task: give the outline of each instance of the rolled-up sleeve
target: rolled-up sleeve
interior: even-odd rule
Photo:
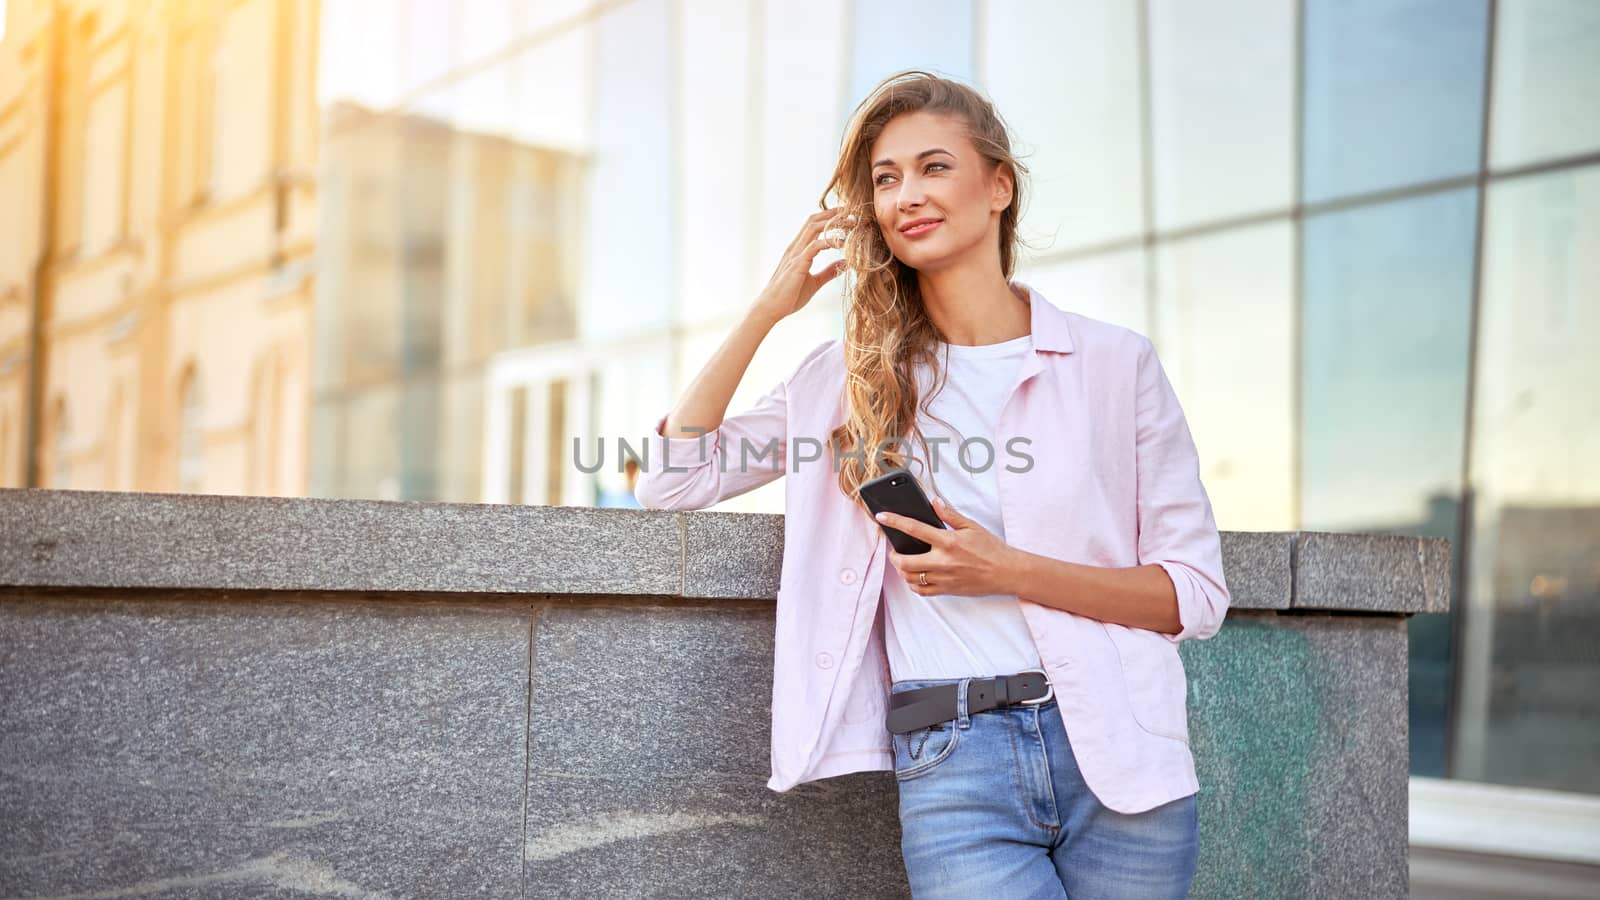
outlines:
[[[1175,587],[1181,630],[1176,633],[1158,632],[1174,643],[1193,638],[1211,638],[1220,628],[1231,601],[1223,572],[1220,536],[1209,499],[1201,481],[1198,453],[1177,397],[1150,340],[1141,336],[1136,407],[1138,563],[1161,565]]]
[[[829,340],[807,353],[793,374],[773,386],[748,409],[725,417],[717,427],[697,436],[664,438],[663,433],[668,414],[660,415],[646,437],[634,495],[645,508],[682,510],[703,509],[771,482],[784,474],[788,458],[790,403],[789,388],[796,374],[831,344]]]

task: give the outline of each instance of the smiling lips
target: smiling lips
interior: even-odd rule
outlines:
[[[932,232],[940,225],[942,220],[918,220],[910,226],[901,230],[901,233],[908,238],[916,238],[924,236]]]

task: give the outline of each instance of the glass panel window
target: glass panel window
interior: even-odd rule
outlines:
[[[1183,0],[1152,0],[1149,24],[1155,226],[1164,230],[1273,209],[1287,209],[1293,201],[1296,5],[1278,0],[1236,0],[1199,4]]]
[[[316,422],[333,432],[316,437],[336,464],[314,463],[314,484],[321,495],[476,501],[483,496],[484,369],[498,353],[575,342],[581,319],[631,333],[668,323],[674,314],[672,170],[670,53],[658,40],[672,9],[662,4],[629,4],[612,13],[547,22],[550,6],[453,10],[446,5],[411,3],[404,37],[369,31],[371,41],[421,41],[444,55],[419,58],[434,86],[375,109],[367,84],[335,60],[351,39],[336,34],[323,49],[333,73],[324,77],[315,351]],[[390,431],[400,446],[380,448],[365,439],[367,424]],[[458,47],[448,31],[470,24],[471,38]],[[435,20],[445,31],[432,35],[413,29]],[[344,4],[333,4],[328,16],[344,15]]]
[[[1149,334],[1147,310],[1147,270],[1145,249],[1141,247],[1074,260],[1022,264],[1014,279],[1035,288],[1056,306],[1064,310],[1130,328],[1143,334]]]
[[[1600,8],[1594,0],[1500,0],[1496,7],[1496,31],[1490,149],[1491,165],[1496,168],[1514,167],[1553,158],[1587,153],[1600,149]]]
[[[1309,530],[1419,535],[1449,538],[1456,553],[1460,547],[1460,482],[1463,458],[1476,211],[1476,190],[1464,189],[1312,217],[1305,223],[1302,340],[1302,528]],[[1452,615],[1415,616],[1408,625],[1411,768],[1416,774],[1443,775],[1452,657]]]
[[[1475,191],[1464,189],[1308,218],[1304,230],[1302,365],[1303,529],[1339,531],[1387,531],[1419,525],[1436,497],[1456,501],[1462,465],[1476,204]]]
[[[1200,455],[1202,477],[1220,529],[1250,531],[1293,530],[1294,440],[1293,226],[1286,220],[1163,244],[1156,254],[1157,300],[1152,338],[1181,403]]]
[[[902,69],[920,69],[968,83],[972,81],[972,4],[963,0],[878,0],[878,2],[853,4],[853,33],[850,84],[851,105],[863,100],[880,79]]]
[[[679,235],[679,298],[682,317],[693,320],[742,312],[755,296],[754,271],[746,271],[755,245],[753,230],[758,206],[750,189],[761,168],[762,155],[778,163],[777,156],[760,152],[750,116],[729,112],[749,110],[760,80],[750,77],[760,62],[753,51],[754,8],[685,4],[680,7],[680,29],[683,51],[674,62],[682,83],[680,120],[682,148],[677,167],[683,181],[675,212]],[[788,210],[795,231],[811,209],[798,205]]]
[[[756,170],[750,192],[756,208],[755,240],[748,243],[745,257],[726,259],[725,268],[730,275],[746,274],[740,295],[751,301],[765,285],[807,216],[817,211],[822,187],[835,167],[845,122],[860,98],[847,97],[849,50],[840,39],[851,27],[844,3],[763,3],[759,11],[760,30],[754,52],[757,94],[749,113],[754,134],[752,157]],[[739,289],[741,282],[725,278],[724,289]],[[830,250],[819,255],[818,266],[836,251]],[[724,115],[745,115],[729,110]]]
[[[1487,43],[1487,0],[1305,0],[1304,198],[1308,203],[1471,173],[1478,169],[1483,109],[1483,80]]]
[[[672,31],[668,4],[629,4],[615,8],[598,21],[592,157],[585,181],[581,253],[587,300],[577,307],[578,334],[588,340],[601,340],[655,326],[668,326],[674,319],[677,244],[673,200],[677,180],[673,154],[676,107],[671,61],[672,48],[660,37]],[[536,102],[539,87],[528,84],[526,101]]]
[[[1079,249],[1139,235],[1145,227],[1138,4],[1117,0],[1085,0],[1073,3],[984,3],[979,77],[1012,131],[1014,150],[1030,168],[1033,196],[1028,202],[1021,233],[1041,252]]]
[[[1593,342],[1600,329],[1600,270],[1594,263],[1593,248],[1600,245],[1600,165],[1494,184],[1489,191],[1473,417],[1471,483],[1475,496],[1455,774],[1461,778],[1600,794],[1600,620],[1600,393],[1600,359]]]

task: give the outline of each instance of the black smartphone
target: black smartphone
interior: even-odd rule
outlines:
[[[888,511],[919,520],[937,528],[946,528],[919,483],[907,469],[896,469],[862,484],[858,490],[860,497],[874,515],[881,511]],[[928,552],[932,545],[881,522],[878,523],[897,552],[908,555]]]

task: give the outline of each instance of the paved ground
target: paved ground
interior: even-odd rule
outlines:
[[[1552,898],[1600,899],[1600,867],[1566,863],[1528,860],[1454,851],[1412,847],[1410,851],[1411,897],[1416,900],[1548,900]]]

